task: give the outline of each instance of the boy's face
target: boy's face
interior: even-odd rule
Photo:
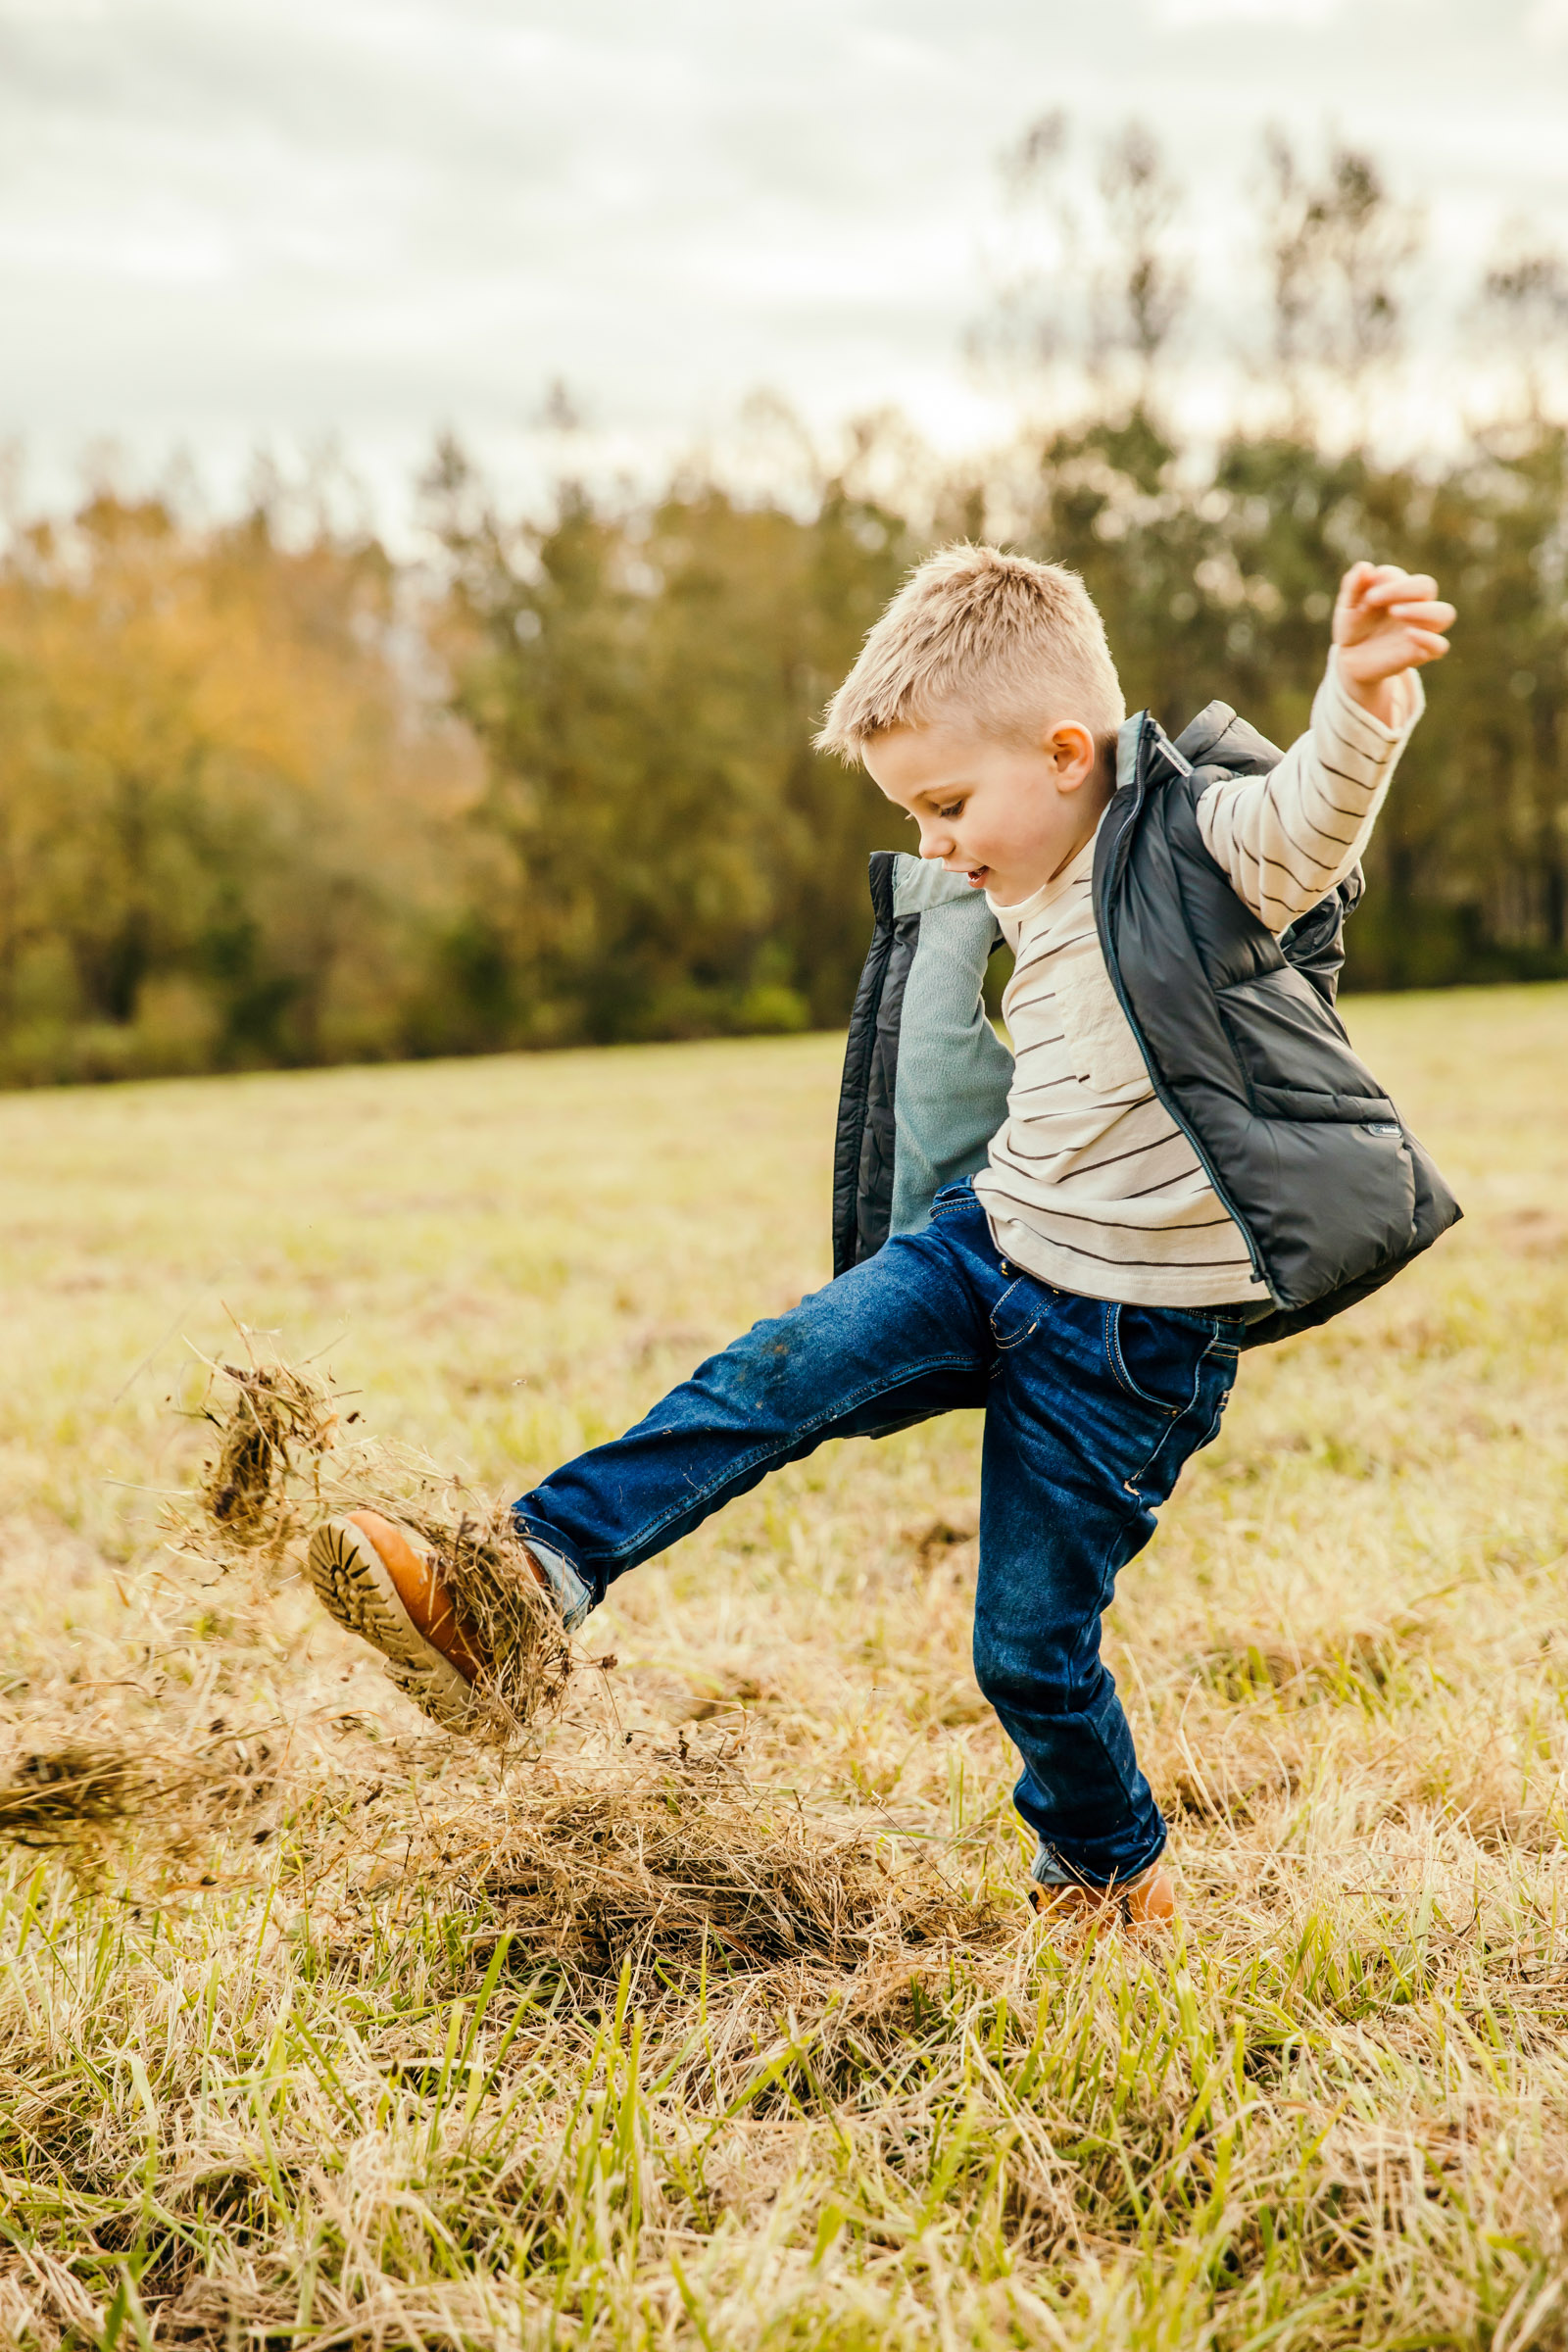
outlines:
[[[1010,906],[1028,898],[1069,863],[1093,833],[1112,791],[1089,727],[1065,721],[1044,733],[1038,747],[1018,748],[986,736],[957,719],[887,731],[867,741],[862,754],[864,765],[886,797],[911,816],[919,827],[919,855],[966,877],[972,888],[987,890],[998,904]]]

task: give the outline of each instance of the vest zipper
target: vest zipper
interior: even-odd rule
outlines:
[[[1146,712],[1139,740],[1132,804],[1112,846],[1102,890],[1096,893],[1095,914],[1104,961],[1115,994],[1144,1059],[1154,1094],[1192,1147],[1218,1200],[1236,1224],[1248,1246],[1254,1278],[1264,1284],[1274,1304],[1278,1306],[1252,1232],[1223,1184],[1209,1155],[1165,1089],[1126,994],[1110,931],[1108,911],[1112,894],[1122,874],[1130,849],[1130,837],[1148,797],[1147,773],[1151,743],[1157,729]]]

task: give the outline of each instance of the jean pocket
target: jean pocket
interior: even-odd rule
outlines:
[[[989,1319],[993,1338],[1000,1350],[1006,1351],[1025,1342],[1049,1315],[1054,1295],[1028,1277],[1019,1277],[1000,1297],[991,1310]]]
[[[1117,1303],[1106,1307],[1104,1315],[1104,1352],[1114,1380],[1129,1396],[1173,1418],[1190,1409],[1198,1397],[1201,1365],[1211,1340],[1200,1327],[1188,1322],[1180,1322],[1156,1309]]]

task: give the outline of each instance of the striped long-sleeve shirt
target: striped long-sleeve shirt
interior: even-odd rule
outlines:
[[[1159,1102],[1105,967],[1091,904],[1094,840],[1055,878],[1018,906],[993,906],[1017,961],[1003,1002],[1016,1062],[1007,1114],[975,1184],[999,1250],[1021,1268],[1063,1289],[1121,1302],[1197,1307],[1265,1300],[1268,1292],[1252,1275],[1245,1238],[1213,1191],[1191,1144]],[[1247,905],[1277,934],[1317,902],[1356,863],[1366,844],[1403,746],[1424,706],[1418,678],[1406,672],[1404,712],[1397,727],[1385,726],[1349,698],[1332,658],[1312,710],[1311,726],[1267,776],[1217,782],[1198,804],[1203,842]]]

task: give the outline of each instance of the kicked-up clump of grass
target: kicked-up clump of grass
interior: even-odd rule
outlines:
[[[0,1839],[37,1850],[69,1846],[123,1824],[147,1803],[155,1781],[141,1758],[117,1747],[93,1747],[68,1742],[49,1749],[33,1749],[20,1756],[0,1786]]]
[[[208,1465],[199,1493],[200,1506],[223,1549],[279,1559],[302,1528],[305,1496],[318,1493],[318,1466],[333,1445],[339,1417],[327,1387],[282,1362],[238,1367],[227,1363],[215,1367],[213,1379],[232,1392],[220,1410],[209,1399],[201,1409],[219,1432],[218,1457]]]
[[[946,1942],[989,1947],[1017,1935],[1018,1915],[958,1890],[925,1850],[906,1845],[895,1865],[885,1831],[863,1820],[833,1823],[804,1813],[793,1799],[752,1787],[731,1757],[683,1752],[628,1774],[564,1788],[529,1802],[484,1885],[516,1949],[553,1958],[589,1984],[616,1979],[626,1964],[650,1992],[705,1962],[728,1975],[748,1975],[802,1961],[856,1972],[886,1956]]]
[[[263,1840],[270,1837],[277,1789],[277,1751],[266,1736],[213,1732],[193,1739],[189,1725],[175,1725],[163,1734],[111,1736],[91,1741],[45,1723],[35,1727],[35,1744],[14,1755],[0,1779],[0,1844],[61,1855],[76,1875],[91,1884],[108,1851],[133,1842],[158,1868],[201,1854],[211,1857],[229,1839]]]
[[[323,1519],[369,1509],[401,1525],[424,1547],[452,1597],[470,1650],[488,1660],[488,1670],[474,1690],[469,1736],[504,1747],[560,1705],[571,1671],[570,1647],[553,1603],[537,1584],[505,1503],[441,1473],[412,1452],[349,1431],[359,1414],[341,1416],[329,1384],[276,1358],[252,1366],[215,1365],[201,1411],[219,1432],[218,1451],[178,1527],[184,1542],[224,1569],[264,1563],[273,1571],[298,1573],[311,1533]],[[421,1704],[419,1687],[389,1665],[389,1676]]]

